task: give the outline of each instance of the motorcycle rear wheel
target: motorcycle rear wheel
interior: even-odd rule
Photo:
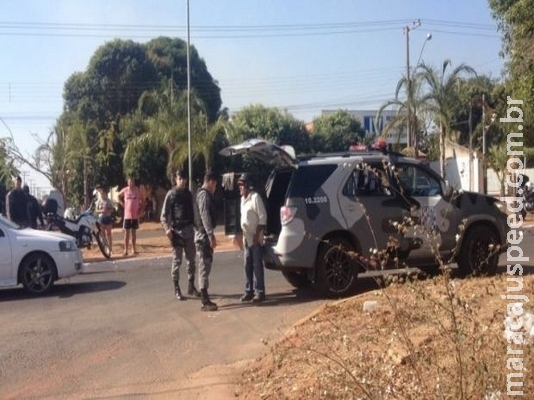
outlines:
[[[107,239],[102,233],[102,232],[99,228],[98,231],[94,233],[98,246],[104,257],[109,259],[111,256],[111,248]]]

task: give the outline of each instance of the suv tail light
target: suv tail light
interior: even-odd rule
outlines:
[[[295,216],[297,209],[297,207],[291,206],[282,206],[280,209],[280,213],[281,225],[285,225],[291,222]]]

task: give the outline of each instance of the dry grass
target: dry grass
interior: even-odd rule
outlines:
[[[507,343],[503,336],[507,300],[501,300],[500,294],[506,294],[506,275],[490,278],[475,278],[464,280],[450,280],[442,276],[424,281],[417,280],[392,284],[383,289],[357,296],[327,306],[304,322],[296,326],[278,343],[271,346],[269,352],[244,372],[237,393],[239,399],[437,399],[496,399],[505,397],[507,368]],[[524,350],[524,364],[526,368],[524,393],[534,393],[531,370],[534,366],[534,357],[530,346],[516,346]],[[534,276],[525,276],[523,294],[534,293]],[[368,300],[377,301],[379,309],[370,313],[363,313],[362,306]]]
[[[410,276],[388,282],[380,289],[328,305],[289,331],[281,341],[270,345],[266,355],[251,365],[243,374],[236,391],[236,398],[243,399],[472,399],[494,400],[507,398],[507,374],[514,371],[507,368],[508,357],[523,357],[523,388],[515,387],[511,390],[523,390],[527,397],[534,392],[534,384],[531,371],[534,367],[533,343],[512,344],[512,348],[523,350],[522,356],[507,356],[508,343],[504,336],[508,300],[501,298],[513,284],[506,280],[510,275],[504,274],[489,278],[451,279],[449,270],[441,275],[424,281]],[[534,297],[534,275],[525,267],[524,285],[520,293]],[[366,301],[377,302],[377,311],[363,312],[363,306]],[[534,306],[525,302],[523,313],[534,314]],[[526,220],[532,223],[532,214]]]

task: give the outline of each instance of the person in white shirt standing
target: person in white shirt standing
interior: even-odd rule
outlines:
[[[238,185],[241,198],[240,210],[241,216],[240,222],[243,233],[244,257],[245,281],[245,294],[239,299],[243,302],[251,301],[254,302],[261,302],[265,300],[264,266],[262,257],[263,235],[267,220],[267,213],[261,196],[254,190],[251,176],[247,173],[243,173],[238,180]]]

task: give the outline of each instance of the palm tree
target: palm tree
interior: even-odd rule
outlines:
[[[408,96],[403,99],[402,94],[406,92],[408,85],[408,81],[405,75],[398,81],[394,98],[385,102],[378,110],[376,120],[380,122],[383,111],[389,108],[393,108],[397,110],[396,116],[385,125],[381,133],[382,138],[386,138],[388,134],[392,129],[396,129],[398,133],[397,142],[400,143],[400,136],[404,127],[408,127]],[[418,116],[424,108],[421,103],[421,83],[419,75],[415,75],[410,78],[411,84],[409,85],[411,92],[411,102],[410,106],[412,119],[411,124],[414,128],[416,137],[413,143],[413,149],[405,149],[406,154],[415,155],[418,151],[418,136],[422,126],[419,126],[424,119]]]
[[[140,134],[132,132],[132,137],[125,150],[125,160],[132,160],[135,156],[139,147],[148,144],[165,149],[168,157],[167,174],[172,178],[173,171],[184,166],[189,157],[188,148],[187,105],[186,91],[177,96],[171,91],[148,93],[142,96],[138,109],[131,118],[126,120],[123,129],[128,130],[144,130]],[[212,152],[214,141],[223,123],[222,117],[214,124],[209,124],[202,100],[192,92],[192,152],[191,157],[202,153],[207,169],[210,165],[213,157]]]
[[[224,134],[227,124],[227,120],[225,116],[221,115],[218,118],[214,123],[210,124],[207,120],[207,116],[203,113],[204,127],[194,134],[193,139],[193,153],[203,157],[206,171],[212,167],[214,155],[213,151],[217,138],[220,134]]]
[[[452,65],[450,60],[446,59],[443,63],[440,71],[423,63],[416,70],[416,75],[418,80],[423,83],[423,96],[419,99],[420,105],[430,112],[439,127],[440,147],[440,171],[442,176],[445,177],[445,140],[450,138],[453,131],[451,124],[454,109],[460,98],[459,91],[462,78],[462,74],[477,76],[476,71],[471,67],[463,63],[448,73],[447,72],[448,67]]]

